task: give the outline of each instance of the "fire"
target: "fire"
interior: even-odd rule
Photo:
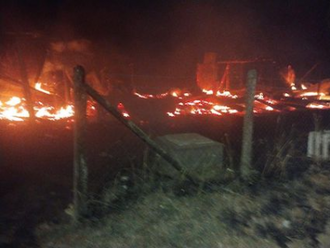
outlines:
[[[10,99],[4,102],[0,101],[0,120],[23,121],[29,118],[29,113],[26,106],[26,98],[21,98],[17,96],[12,96]],[[73,117],[74,113],[74,109],[73,105],[69,104],[65,106],[59,107],[61,108],[56,108],[50,104],[45,104],[39,101],[35,101],[33,107],[34,113],[36,118],[54,121],[57,120],[69,118]],[[37,82],[34,87],[35,89],[48,95],[52,95],[52,93],[42,88],[42,82]]]
[[[283,69],[280,73],[286,84],[290,86],[291,90],[295,91],[297,88],[295,83],[296,75],[294,70],[291,65],[288,65],[287,67]]]
[[[264,95],[261,91],[260,93],[255,95],[256,100],[257,99],[259,99],[263,100],[264,99]]]
[[[118,103],[117,108],[121,113],[123,116],[124,117],[128,119],[129,117],[130,119],[130,116],[126,109],[125,108],[124,104],[122,103]]]
[[[11,121],[23,121],[22,117],[23,118],[25,118],[29,116],[28,112],[24,107],[20,106],[17,106],[22,102],[21,98],[14,96],[4,103],[2,102],[0,102],[0,119],[7,119]]]
[[[235,99],[239,97],[236,95],[232,95],[230,91],[224,91],[220,92],[222,91],[217,91],[216,94],[216,96],[220,96],[227,97]]]
[[[13,97],[5,103],[8,105],[11,106],[15,106],[21,103],[21,99],[18,97],[15,96]]]
[[[145,94],[139,93],[135,91],[132,93],[136,96],[143,99],[162,99],[166,97],[171,96],[175,98],[179,98],[182,99],[183,97],[187,97],[191,96],[191,93],[189,92],[184,92],[179,89],[175,89],[177,90],[170,90],[166,92],[158,94]]]
[[[238,113],[238,110],[229,108],[228,106],[219,105],[215,105],[213,108],[214,110],[224,112],[222,113],[227,113],[231,114]]]
[[[297,89],[296,85],[293,83],[289,86],[291,86],[291,90],[296,91]]]
[[[312,91],[308,92],[304,92],[298,95],[301,97],[306,97],[321,96],[325,96],[325,93],[321,92],[315,92]]]
[[[202,90],[205,94],[209,95],[213,95],[214,93],[214,91],[212,90],[208,90],[204,89]]]
[[[203,90],[205,95],[194,96],[189,92],[178,89],[173,89],[160,94],[143,94],[136,92],[132,94],[142,99],[162,99],[166,97],[172,97],[176,104],[174,110],[165,112],[168,117],[173,118],[180,116],[193,115],[210,115],[214,116],[235,115],[243,115],[245,106],[243,91],[237,91],[239,95],[234,94],[228,90],[224,91]],[[14,96],[9,99],[0,101],[0,120],[21,121],[25,121],[29,116],[26,106],[26,99]],[[39,101],[36,101],[33,108],[35,113],[35,118],[54,121],[62,119],[72,118],[74,115],[74,106],[70,104],[57,108],[49,104],[45,104]],[[272,112],[280,112],[281,107],[287,111],[288,107],[283,108],[283,104],[281,106],[281,101],[273,99],[268,93],[258,92],[255,96],[255,100],[254,113],[261,114]],[[308,104],[305,108],[314,109],[330,109],[330,102],[319,100],[326,95],[322,92],[306,91],[294,92],[291,94],[283,92],[283,96],[299,99],[300,98],[317,97],[317,100]],[[117,108],[122,115],[126,118],[131,118],[130,114],[126,109],[123,103],[118,103]],[[43,89],[41,83],[37,83],[35,86],[36,89],[50,95],[52,93]],[[89,104],[87,109],[95,111],[95,107]],[[296,110],[293,106],[289,110]],[[94,115],[87,112],[88,116]]]
[[[177,106],[173,112],[167,112],[168,117],[175,117],[181,115],[215,115],[220,116],[224,114],[233,114],[238,113],[238,110],[232,108],[228,106],[219,104],[213,101],[209,100],[202,100],[198,99],[196,100],[192,100],[178,103]]]
[[[302,90],[306,90],[307,88],[303,83],[301,86]]]
[[[306,107],[306,108],[315,109],[330,109],[330,102],[323,103],[313,102],[311,103],[309,103]]]
[[[58,110],[55,110],[54,107],[45,107],[37,108],[39,107],[34,107],[35,112],[36,110],[35,116],[38,118],[42,118],[50,120],[56,120],[68,118],[72,117],[74,114],[73,106],[71,105],[67,105],[66,107],[62,107]]]
[[[179,94],[175,91],[174,91],[170,94],[174,97],[179,97]]]
[[[188,92],[184,92],[179,89],[168,91],[168,92],[156,95],[148,94],[141,94],[137,92],[134,92],[134,95],[142,99],[158,99],[162,98],[166,96],[171,96],[178,99],[174,110],[166,112],[167,116],[171,117],[171,118],[183,115],[210,115],[219,116],[231,114],[241,115],[244,114],[244,104],[240,104],[243,100],[244,96],[242,95],[237,95],[227,90],[223,91],[217,91],[202,89],[202,92],[206,94],[197,98],[192,96],[192,94]],[[268,97],[262,92],[256,95],[255,98],[260,100],[260,102],[256,103],[255,112],[258,114],[271,111],[278,112],[273,106],[279,103],[278,101]],[[118,109],[122,109],[124,107],[118,106]],[[224,98],[230,98],[227,100]],[[128,113],[126,117],[129,117]]]
[[[20,98],[16,96],[12,96],[8,101],[4,102],[0,102],[0,119],[2,120],[6,119],[12,121],[23,121],[29,118],[29,114],[26,108],[25,98]],[[73,105],[68,105],[57,110],[51,106],[44,106],[42,102],[37,102],[33,108],[35,112],[35,117],[37,118],[51,120],[57,120],[72,117],[74,114]]]
[[[37,82],[35,85],[35,89],[46,94],[50,95],[52,93],[44,89],[42,89],[42,83],[41,82]]]
[[[17,107],[10,107],[3,109],[1,106],[0,119],[6,119],[12,121],[22,121],[29,116],[28,112],[25,108],[21,107],[15,108]]]
[[[230,91],[226,90],[222,91],[219,90],[215,92],[216,91],[210,90],[202,89],[202,93],[203,92],[207,95],[215,95],[219,97],[226,97],[235,99],[239,97],[237,95],[233,95]]]
[[[269,97],[265,96],[263,92],[261,92],[255,95],[255,99],[262,100],[267,103],[273,105],[275,105],[279,103],[278,101],[270,98]],[[270,110],[270,108],[267,109]]]
[[[273,107],[267,106],[265,109],[268,111],[274,111],[274,108]]]
[[[167,92],[159,94],[154,95],[152,94],[142,94],[135,91],[136,92],[133,92],[134,95],[140,98],[145,99],[160,99],[164,98],[169,95],[169,92]],[[174,96],[173,93],[172,96]]]
[[[193,115],[195,116],[200,115],[211,115],[215,116],[232,115],[244,115],[244,111],[245,107],[243,91],[235,91],[240,94],[234,94],[230,90],[218,91],[202,89],[202,92],[206,95],[193,96],[189,92],[184,92],[179,89],[177,89],[161,94],[156,95],[135,93],[133,94],[143,99],[159,99],[166,96],[173,97],[177,100],[174,110],[165,112],[168,117],[173,118],[180,116]],[[325,101],[319,101],[322,100],[328,100],[324,92],[309,91],[305,89],[308,88],[304,85],[300,85],[302,90],[297,90],[294,81],[295,77],[293,71],[291,71],[289,66],[289,72],[286,78],[286,80],[290,85],[293,92],[285,92],[281,95],[286,98],[283,103],[278,99],[275,100],[272,96],[264,92],[259,92],[255,95],[254,112],[256,114],[276,113],[281,112],[280,108],[286,111],[294,111],[298,108],[290,106],[286,106],[285,104],[296,99],[308,99],[308,97],[317,98],[318,102],[314,102],[307,105],[305,108],[330,109],[330,103]]]

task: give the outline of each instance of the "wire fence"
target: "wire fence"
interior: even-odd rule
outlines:
[[[140,86],[140,97],[133,91],[124,93],[118,92],[107,97],[107,100],[115,106],[122,104],[130,119],[145,131],[150,137],[155,138],[171,134],[196,133],[220,143],[225,144],[226,148],[225,157],[226,161],[234,164],[238,167],[242,144],[243,121],[244,107],[241,108],[242,114],[234,112],[233,113],[227,112],[220,115],[205,110],[208,107],[202,106],[193,106],[204,108],[205,112],[188,112],[193,108],[188,108],[187,112],[183,110],[173,117],[168,113],[174,113],[177,108],[185,101],[196,100],[202,100],[213,98],[202,93],[191,95],[184,99],[172,96],[176,89],[168,87],[160,87]],[[274,111],[263,111],[254,115],[253,127],[253,161],[259,169],[267,162],[267,158],[266,153],[274,152],[275,147],[285,142],[286,138],[296,141],[295,148],[302,155],[307,155],[308,133],[319,129],[326,130],[330,128],[329,119],[327,110],[297,108],[293,111],[282,110]],[[112,156],[120,160],[119,164],[141,164],[141,157],[145,148],[136,137],[124,128],[120,127],[120,123],[104,111],[101,114],[101,121],[104,125],[108,125],[110,130],[117,135],[124,134],[115,141],[111,141],[112,145],[106,148],[117,152],[121,151],[122,155],[118,156]],[[218,105],[222,100],[224,105],[229,101],[223,98],[214,100]],[[283,92],[283,88],[273,88],[274,92],[279,91]],[[107,164],[116,164],[116,162],[110,162]],[[191,92],[188,88],[184,90]],[[185,92],[178,92],[182,94]]]
[[[195,96],[188,92],[170,91],[160,94],[140,94],[135,91],[120,93],[113,99],[111,95],[104,98],[84,82],[83,76],[76,76],[75,81],[75,148],[75,165],[76,177],[76,198],[80,198],[85,190],[83,186],[88,178],[83,178],[86,170],[85,157],[88,153],[88,164],[94,165],[90,178],[92,182],[107,181],[107,177],[114,177],[125,170],[132,172],[142,169],[146,166],[156,168],[156,172],[167,171],[162,174],[172,177],[175,170],[180,175],[185,177],[194,184],[209,179],[209,174],[220,176],[228,171],[239,172],[244,176],[247,168],[262,176],[277,175],[293,177],[299,172],[306,158],[309,142],[308,138],[311,131],[319,131],[329,128],[329,116],[327,111],[302,108],[301,103],[293,101],[288,104],[279,104],[280,101],[262,97],[255,92],[255,86],[257,77],[256,70],[251,70],[248,75],[246,97],[249,101],[237,101],[238,96],[222,92]],[[90,96],[99,104],[98,109],[103,108],[107,111],[99,113],[99,118],[92,124],[87,125],[89,132],[87,142],[83,145],[82,138],[84,129],[82,125],[86,111],[85,93]],[[328,153],[330,142],[326,141],[320,144],[327,147],[321,149]],[[171,112],[172,107],[176,109]]]

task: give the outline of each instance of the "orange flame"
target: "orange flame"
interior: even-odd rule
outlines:
[[[216,96],[220,96],[227,97],[235,99],[239,97],[236,95],[232,95],[230,91],[224,91],[220,92],[222,91],[217,91],[216,94]]]
[[[17,97],[18,96],[14,96],[4,103],[0,101],[0,119],[6,119],[12,121],[23,121],[29,117],[29,114],[26,108],[25,99]],[[45,106],[40,102],[38,102],[38,106],[34,106],[33,108],[35,112],[35,116],[41,119],[56,120],[73,117],[74,114],[73,105],[68,105],[57,110],[51,106]]]
[[[133,94],[138,97],[144,99],[160,99],[165,97],[169,95],[169,92],[167,92],[159,94],[154,95],[152,94],[145,94],[139,93],[135,91]]]
[[[212,95],[215,93],[213,92],[215,91],[211,90],[202,89],[203,92],[208,95]]]
[[[196,99],[198,100],[194,100],[183,102],[178,102],[177,106],[173,112],[169,112],[165,113],[170,117],[173,117],[181,115],[190,115],[188,114],[197,115],[215,115],[220,116],[224,114],[233,114],[238,113],[238,110],[230,108],[229,106],[222,105],[209,101]]]
[[[50,95],[52,93],[44,89],[42,89],[42,83],[41,82],[37,82],[35,85],[35,89],[46,94]]]
[[[306,107],[306,108],[315,109],[330,109],[330,102],[326,103],[322,103],[312,102],[313,103],[309,103]]]

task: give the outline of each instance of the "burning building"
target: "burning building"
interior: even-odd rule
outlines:
[[[51,120],[56,120],[73,116],[72,96],[71,92],[72,86],[72,72],[73,65],[80,64],[86,64],[92,54],[88,54],[90,42],[82,40],[83,41],[59,42],[51,43],[40,64],[35,61],[31,62],[31,53],[28,59],[27,56],[23,56],[26,52],[20,48],[14,49],[14,52],[7,54],[1,58],[0,88],[1,92],[0,105],[0,119],[8,119],[14,121],[22,121],[29,118],[33,112],[33,117]],[[104,92],[100,82],[92,70],[87,78],[92,85],[102,93]]]
[[[88,69],[86,77],[87,82],[102,95],[107,95],[107,89],[106,85],[103,85],[95,67],[92,62],[94,55],[91,46],[91,42],[87,40],[73,40],[66,42],[60,41],[51,43],[49,53],[45,61],[41,74],[41,80],[45,86],[49,89],[50,92],[59,96],[67,102],[70,98],[70,90],[72,87],[72,68],[77,65],[81,65]]]

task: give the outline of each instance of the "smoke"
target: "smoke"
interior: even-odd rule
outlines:
[[[316,60],[327,60],[328,54],[325,50],[330,50],[330,32],[326,25],[329,2],[325,0],[321,0],[316,3],[312,0],[302,1],[267,1],[263,2],[250,0],[228,1],[217,1],[213,0],[199,1],[184,0],[152,1],[76,1],[70,0],[54,1],[32,1],[22,4],[18,0],[1,3],[1,23],[0,30],[3,34],[11,30],[36,31],[43,35],[44,42],[50,44],[54,42],[69,42],[73,40],[87,40],[91,41],[92,52],[99,58],[95,63],[107,64],[112,71],[116,67],[125,67],[130,69],[115,69],[129,74],[133,70],[135,74],[165,76],[170,76],[177,80],[193,80],[197,63],[201,61],[204,53],[211,51],[216,52],[220,60],[241,59],[253,59],[261,57],[273,58],[284,65],[291,64],[299,71],[304,71],[314,64]]]

